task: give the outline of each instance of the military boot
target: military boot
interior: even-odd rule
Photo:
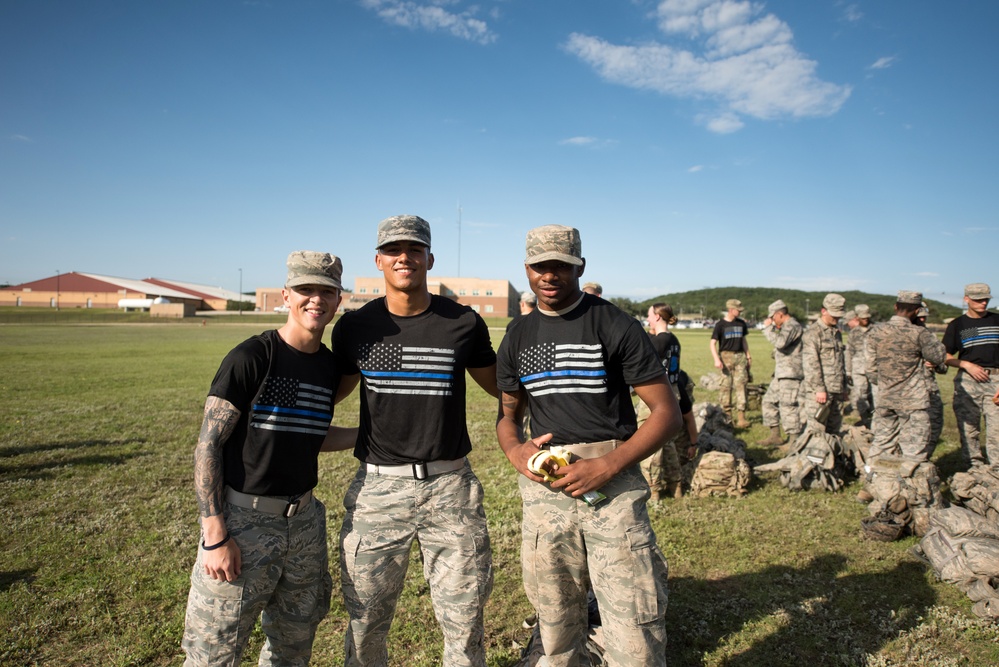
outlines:
[[[756,443],[761,446],[778,447],[784,444],[784,441],[781,437],[779,426],[770,426],[771,432],[767,438]]]
[[[735,423],[736,428],[745,429],[750,427],[750,423],[746,420],[744,411],[738,411],[737,413],[738,417]]]

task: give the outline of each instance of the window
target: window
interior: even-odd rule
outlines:
[[[478,313],[480,310],[480,306],[477,304],[472,304],[471,306],[472,310]]]
[[[361,294],[366,294],[367,292],[367,288],[363,287],[360,287],[357,291]]]
[[[475,296],[479,296],[479,291],[478,289],[474,289],[472,292],[472,295]]]
[[[466,290],[464,289],[460,289],[458,293],[460,297],[461,296],[465,296],[466,294]]]
[[[491,313],[495,310],[494,309],[493,305],[486,305],[485,310],[487,313]]]
[[[493,290],[489,289],[490,290],[486,290],[485,295],[488,296],[493,296]]]
[[[373,288],[372,293],[375,294],[379,294],[380,292],[380,288],[376,288]]]

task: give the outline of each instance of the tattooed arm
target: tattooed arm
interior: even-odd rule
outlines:
[[[523,442],[523,433],[521,426],[524,413],[527,407],[527,394],[521,387],[517,393],[501,392],[496,427],[499,444],[510,461],[519,472],[534,481],[541,482],[543,478],[530,472],[527,468],[527,463],[530,457],[539,450],[540,446],[550,441],[553,436],[549,433]]]
[[[209,396],[205,404],[204,420],[195,453],[195,490],[200,511],[204,544],[213,545],[222,542],[228,536],[223,513],[224,495],[223,462],[222,452],[224,443],[231,435],[240,416],[240,411],[228,401],[214,396]],[[203,561],[206,573],[214,579],[232,581],[239,576],[241,569],[241,553],[234,539],[229,539],[224,545],[216,549],[203,552]]]

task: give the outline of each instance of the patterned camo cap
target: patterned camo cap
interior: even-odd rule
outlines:
[[[740,312],[744,312],[744,308],[741,301],[737,299],[730,299],[726,301],[726,310],[731,309],[735,309]]]
[[[305,285],[318,285],[335,288],[341,291],[342,264],[339,258],[328,253],[313,251],[294,251],[287,257],[287,267],[288,271],[285,286],[289,288]]]
[[[387,218],[379,223],[378,227],[376,248],[380,248],[390,243],[401,241],[410,241],[422,244],[430,248],[431,244],[431,233],[429,223],[420,217],[412,215],[400,215]]]
[[[527,233],[526,242],[526,255],[525,264],[531,265],[551,260],[561,261],[580,267],[583,263],[581,256],[581,243],[579,231],[575,228],[559,225],[545,225],[531,230]]]
[[[917,309],[916,317],[929,317],[929,310],[925,302],[923,302],[918,310]]]
[[[964,295],[967,297],[975,300],[988,299],[992,298],[989,285],[984,283],[974,283],[966,285]]]
[[[860,319],[871,319],[871,312],[869,306],[865,304],[858,304],[855,308],[856,316]]]
[[[787,307],[784,301],[779,299],[768,306],[768,316],[772,317],[777,311],[788,308]]]
[[[826,295],[823,301],[822,307],[825,308],[829,315],[836,317],[843,317],[845,314],[845,298],[841,295],[835,293],[831,293]]]
[[[897,303],[921,306],[923,299],[923,295],[919,292],[907,290],[899,290],[897,297]]]

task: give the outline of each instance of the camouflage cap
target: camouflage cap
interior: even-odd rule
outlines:
[[[535,264],[551,260],[557,260],[580,267],[583,263],[581,253],[581,242],[579,232],[576,228],[559,225],[546,225],[532,229],[527,233],[526,242],[526,255],[525,264]]]
[[[601,285],[596,282],[587,282],[582,285],[581,289],[584,291],[592,290],[592,293],[598,295],[602,295],[603,290]]]
[[[532,305],[537,305],[537,297],[535,293],[531,291],[523,291],[520,296],[520,302]]]
[[[972,283],[965,286],[964,296],[974,300],[991,299],[992,297],[989,285],[984,283]]]
[[[847,320],[848,321],[857,318],[857,313],[853,310],[849,310],[844,314],[843,318]]]
[[[782,300],[778,299],[778,300],[772,303],[768,307],[768,316],[772,317],[775,313],[783,309],[787,309],[787,305]]]
[[[899,290],[897,297],[896,302],[901,304],[921,306],[922,305],[923,295],[919,292],[907,290]]]
[[[288,271],[285,286],[289,288],[305,285],[320,285],[341,290],[342,263],[339,258],[328,253],[313,251],[294,251],[287,257],[287,267]]]
[[[929,311],[928,307],[924,301],[918,310],[917,309],[916,317],[921,317],[925,318],[929,316]]]
[[[387,218],[379,223],[378,227],[376,248],[380,248],[390,243],[401,241],[410,241],[423,244],[429,248],[431,244],[431,232],[429,223],[418,216],[410,215],[400,215]]]
[[[736,299],[730,299],[726,301],[726,310],[735,309],[741,312],[744,310],[743,306],[740,300]]]
[[[841,295],[834,293],[829,293],[823,300],[822,306],[827,312],[831,316],[839,318],[845,316],[845,298]]]
[[[860,319],[871,319],[871,311],[868,305],[864,304],[858,304],[855,308],[856,316]]]

